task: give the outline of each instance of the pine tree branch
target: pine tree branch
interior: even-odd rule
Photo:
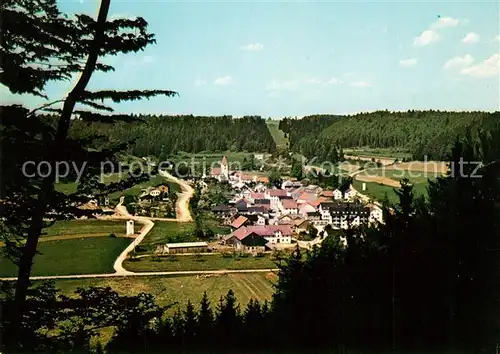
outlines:
[[[169,97],[179,95],[177,92],[168,90],[145,90],[141,91],[139,90],[121,91],[104,90],[93,92],[85,91],[82,95],[83,99],[88,100],[98,100],[111,99],[113,102],[118,103],[124,101],[129,101],[138,100],[144,98],[148,99],[159,95],[163,95]]]
[[[42,110],[47,107],[51,106],[58,103],[64,102],[64,99],[60,99],[43,105],[39,107],[32,110],[33,111],[28,112],[27,117],[31,116],[32,115],[36,112],[40,110]]]

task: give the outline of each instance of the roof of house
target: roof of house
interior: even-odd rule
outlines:
[[[298,200],[313,201],[317,199],[317,197],[314,193],[310,193],[306,192],[301,194],[297,197]]]
[[[236,228],[236,229],[242,226],[244,223],[248,221],[248,218],[244,216],[239,216],[237,219],[232,222],[230,226]]]
[[[268,210],[269,209],[263,206],[252,206],[247,208],[248,212],[261,213],[266,213]]]
[[[306,203],[303,203],[298,206],[300,210],[301,209],[308,208],[314,208],[312,209],[316,210],[316,206],[315,206],[308,202],[304,202]]]
[[[211,211],[230,211],[231,209],[231,207],[227,205],[218,205],[213,207],[212,206]]]
[[[307,215],[309,217],[315,217],[313,216],[320,217],[321,215],[322,214],[316,211],[314,212],[308,212]]]
[[[254,176],[246,174],[242,174],[238,177],[242,180],[246,180],[248,181],[253,180]]]
[[[296,202],[292,199],[283,199],[282,201],[282,205],[284,209],[296,209],[298,207]]]
[[[245,226],[241,227],[233,232],[232,235],[241,240],[245,238],[248,234],[254,233],[262,237],[267,236],[274,236],[276,231],[281,231],[282,234],[286,236],[291,236],[293,232],[289,225],[255,225],[253,226]]]
[[[357,211],[369,212],[369,208],[360,203],[351,203],[331,202],[325,202],[320,204],[323,209],[333,210],[338,211],[344,211],[348,210]]]
[[[269,178],[266,176],[259,176],[261,177],[257,177],[257,182],[267,183],[269,182]]]
[[[263,199],[265,198],[265,194],[263,193],[251,193],[250,196],[252,199]]]
[[[205,242],[185,242],[183,243],[168,243],[165,245],[169,248],[175,248],[194,247],[206,247],[209,245]]]
[[[270,200],[268,199],[254,199],[254,203],[255,205],[262,204],[260,205],[264,204],[268,205],[270,204]]]
[[[280,189],[270,189],[269,191],[268,189],[268,194],[273,197],[285,196],[289,195],[287,193],[287,191]]]
[[[220,175],[221,173],[221,168],[216,167],[212,167],[211,170],[211,175],[216,176]]]
[[[332,191],[322,191],[320,195],[323,196],[328,197],[332,197],[334,196],[334,192]]]

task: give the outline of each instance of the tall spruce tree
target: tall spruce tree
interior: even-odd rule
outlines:
[[[59,13],[55,0],[19,1],[2,1],[0,6],[2,25],[1,67],[0,82],[12,92],[18,94],[32,94],[45,97],[44,88],[48,82],[69,79],[76,73],[81,75],[67,96],[30,111],[22,106],[1,107],[2,151],[6,146],[17,152],[7,157],[2,153],[2,171],[3,187],[1,193],[3,222],[2,235],[6,242],[11,257],[16,260],[19,268],[16,290],[15,312],[23,313],[31,270],[39,239],[47,219],[69,218],[83,213],[78,207],[92,196],[123,188],[135,182],[131,180],[115,184],[108,189],[96,179],[101,161],[107,160],[116,161],[115,154],[126,144],[120,144],[97,151],[88,150],[89,139],[68,139],[68,131],[75,117],[85,121],[100,121],[110,124],[125,117],[112,114],[113,109],[102,102],[109,100],[119,102],[153,97],[159,95],[172,96],[176,93],[170,90],[122,91],[107,90],[89,91],[87,86],[93,73],[97,71],[109,72],[114,68],[97,60],[101,57],[136,52],[155,42],[154,35],[147,32],[147,23],[143,18],[107,20],[110,0],[102,0],[96,20],[90,16],[81,14],[70,18]],[[57,167],[60,161],[74,162],[80,166],[85,162],[85,174],[78,192],[70,197],[54,191]],[[28,161],[38,162],[45,161],[49,168],[46,174],[42,175],[24,173],[23,166]],[[57,115],[56,121],[47,121],[37,113],[49,110]],[[19,336],[19,316],[14,316],[11,326],[13,337]],[[56,103],[63,103],[62,109],[50,108]],[[77,107],[91,108],[86,110]]]

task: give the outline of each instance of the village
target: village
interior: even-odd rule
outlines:
[[[269,251],[293,248],[297,245],[307,248],[314,244],[319,244],[330,233],[364,224],[383,222],[382,208],[374,204],[362,202],[358,192],[351,187],[343,192],[339,189],[327,190],[315,185],[310,185],[294,178],[284,178],[280,186],[271,186],[267,177],[255,175],[248,171],[231,171],[228,159],[225,155],[220,162],[220,167],[212,167],[210,173],[197,182],[202,189],[208,189],[208,180],[230,186],[231,196],[227,203],[210,206],[210,210],[222,224],[231,228],[231,232],[226,235],[219,235],[217,249],[221,249],[253,254]],[[167,244],[164,250],[168,253],[195,253],[207,251],[210,246],[205,242],[193,242],[182,244]]]

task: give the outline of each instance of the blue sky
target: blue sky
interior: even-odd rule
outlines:
[[[336,1],[321,2],[237,1],[112,1],[110,16],[117,17],[143,16],[149,23],[151,32],[156,34],[157,43],[140,53],[106,59],[115,66],[117,72],[93,76],[91,88],[131,89],[162,88],[178,91],[181,97],[154,99],[114,106],[121,112],[210,115],[230,114],[236,116],[254,114],[266,117],[300,116],[318,113],[342,114],[381,109],[398,110],[419,109],[466,110],[499,110],[500,50],[499,28],[500,8],[496,1],[444,2],[414,1],[358,2]],[[98,2],[89,0],[60,1],[61,10],[97,14]],[[72,85],[58,85],[47,87],[52,99],[63,96]],[[20,101],[30,105],[38,104],[40,100],[22,97]],[[15,99],[2,90],[4,101]]]

